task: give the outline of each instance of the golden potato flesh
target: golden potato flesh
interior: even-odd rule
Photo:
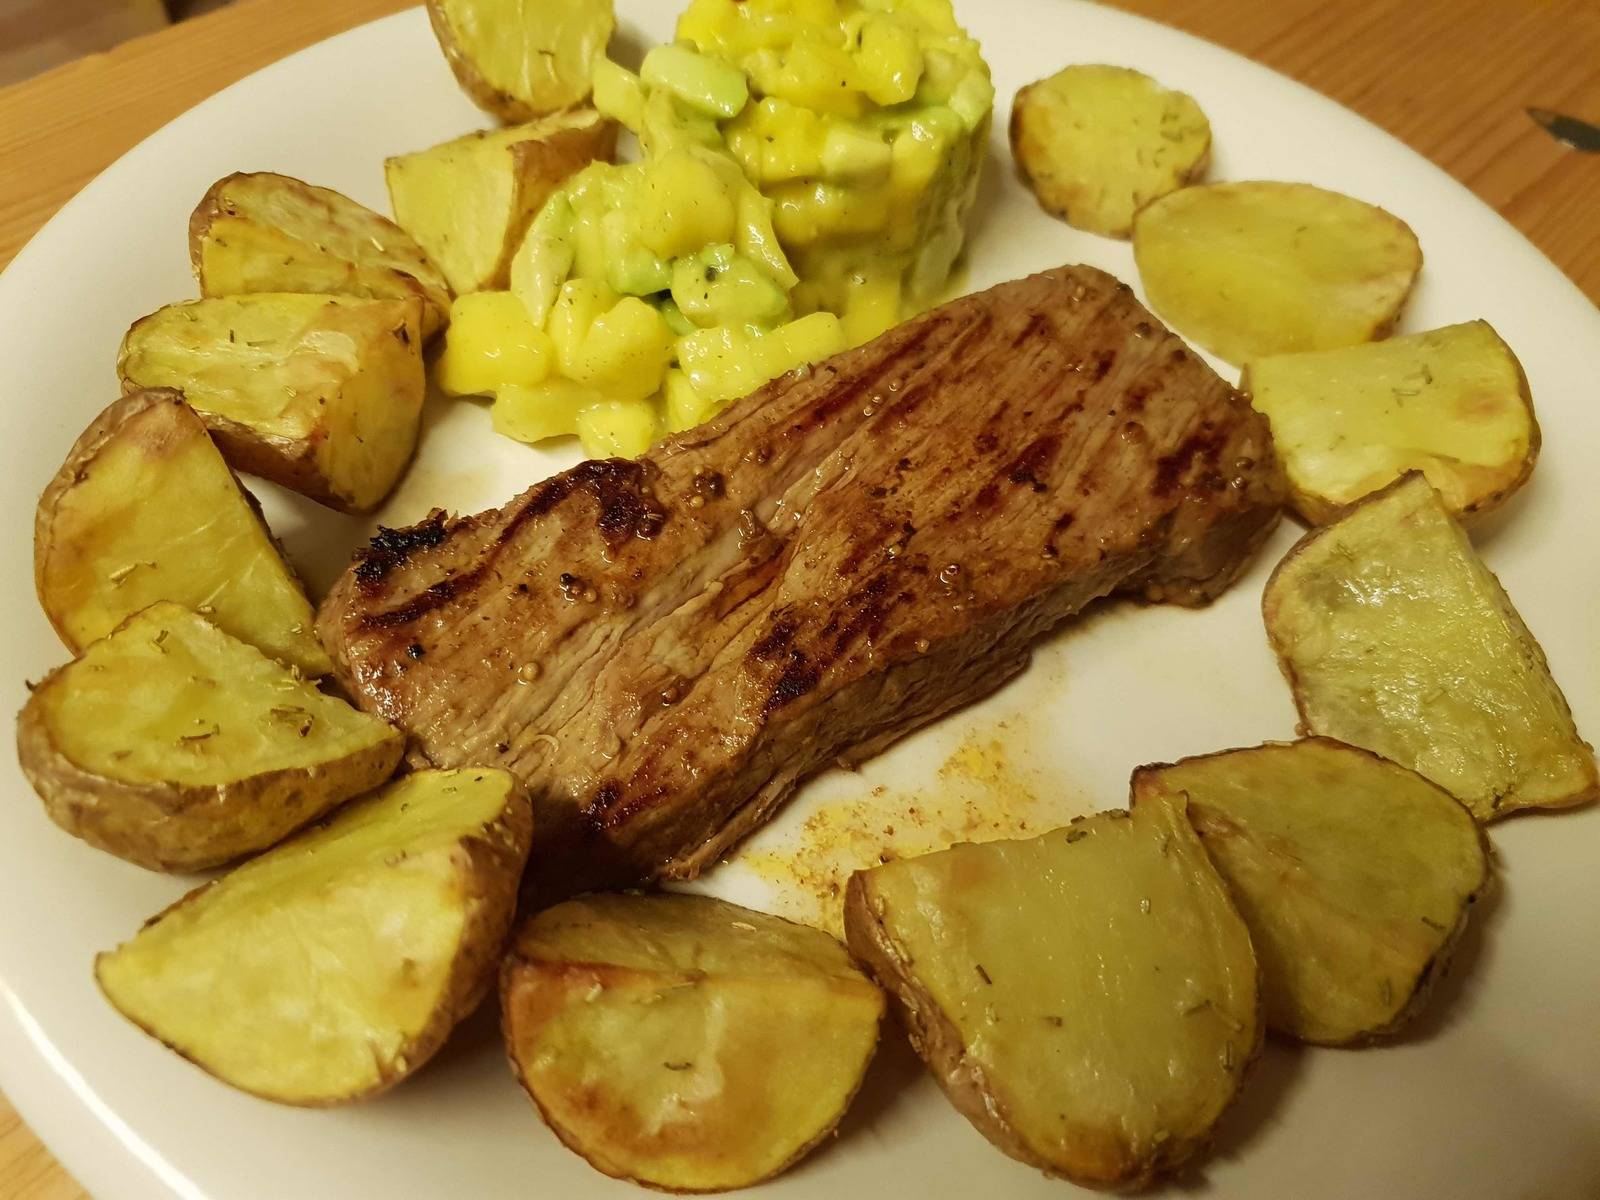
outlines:
[[[532,838],[528,801],[505,771],[470,769],[416,772],[341,810],[334,818],[194,892],[147,923],[130,941],[96,959],[96,977],[105,996],[130,1020],[225,1083],[279,1103],[318,1106],[353,1101],[386,1089],[421,1067],[489,987],[513,914],[517,882]]]
[[[1183,1163],[1202,1149],[1259,1046],[1257,971],[1248,932],[1180,806],[1150,802],[1128,813],[1107,812],[1033,839],[968,845],[855,873],[847,890],[845,921],[850,948],[892,995],[912,1041],[957,1108],[1000,1149],[1023,1161],[1089,1186],[1134,1186]]]
[[[1538,456],[1540,437],[1526,378],[1515,355],[1486,322],[1477,321],[1345,349],[1265,357],[1247,365],[1240,386],[1272,424],[1274,442],[1289,478],[1294,506],[1305,520],[1318,524],[1332,520],[1343,507],[1383,487],[1410,470],[1421,470],[1455,515],[1471,515],[1497,507],[1526,481]]]
[[[1186,804],[1187,812],[1248,926],[1260,967],[1265,1018],[1273,1030],[1317,1044],[1343,1044],[1398,1029],[1414,1014],[1441,973],[1475,899],[1490,880],[1485,837],[1466,808],[1443,789],[1395,763],[1327,738],[1230,751],[1139,770],[1133,777],[1134,807],[1154,801]]]
[[[56,823],[99,848],[153,869],[190,871],[210,868],[271,846],[301,826],[388,778],[400,761],[404,740],[397,730],[302,681],[288,669],[179,605],[161,601],[133,617],[37,685],[18,719],[18,749],[23,768]]]
[[[1592,749],[1578,736],[1565,697],[1551,676],[1543,653],[1500,585],[1422,474],[1413,473],[1357,505],[1336,522],[1306,536],[1280,564],[1267,584],[1263,605],[1268,636],[1292,687],[1304,730],[1361,746],[1423,774],[1464,802],[1481,822],[1527,807],[1566,807],[1595,798],[1600,788]]]
[[[1185,188],[1149,204],[1136,215],[1133,231],[1134,254],[1145,293],[1155,311],[1185,337],[1231,363],[1241,364],[1269,355],[1347,347],[1383,336],[1393,325],[1423,264],[1417,237],[1405,223],[1385,211],[1346,196],[1304,184],[1246,181]]]
[[[604,53],[615,25],[613,0],[541,0],[535,5],[522,0],[428,0],[426,10],[445,56],[462,89],[481,109],[506,122],[522,122],[576,105],[589,96],[595,66]]]
[[[124,339],[117,367],[126,388],[177,387],[207,425],[229,463],[342,510],[364,512],[378,505],[398,481],[415,449],[425,388],[420,329],[421,306],[414,301],[361,299],[305,293],[260,293],[171,304],[133,325]]]
[[[337,192],[273,173],[241,173],[228,176],[213,185],[190,217],[189,234],[191,260],[204,297],[227,296],[259,292],[307,292],[350,295],[364,298],[414,300],[423,304],[422,331],[426,340],[446,324],[451,297],[447,282],[413,239],[394,223]]]
[[[566,179],[590,161],[610,159],[615,149],[617,126],[591,109],[578,109],[507,129],[474,133],[417,153],[388,158],[384,168],[396,221],[425,249],[457,295],[508,286],[510,261],[544,200]]]
[[[1020,89],[1013,103],[1009,137],[1017,166],[1042,207],[1079,229],[1115,237],[1129,237],[1135,213],[1150,201],[1185,186],[1203,174],[1210,156],[1211,130],[1203,111],[1188,94],[1167,89],[1142,72],[1115,66],[1076,65]]]
[[[130,394],[107,408],[84,432],[41,497],[35,521],[35,583],[41,606],[68,646],[75,651],[108,634],[127,617],[161,600],[171,600],[202,614],[226,632],[311,675],[325,674],[333,665],[313,633],[313,609],[250,499],[232,474],[201,421],[176,391],[154,389]]]
[[[567,902],[543,912],[522,927],[502,973],[503,1027],[513,1067],[549,1125],[567,1145],[604,1173],[672,1191],[711,1191],[745,1186],[774,1175],[801,1157],[834,1127],[855,1093],[875,1049],[884,1002],[881,992],[854,967],[839,942],[818,931],[706,897],[685,895],[599,895]]]

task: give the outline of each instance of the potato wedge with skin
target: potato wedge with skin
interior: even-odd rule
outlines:
[[[1544,654],[1504,591],[1423,475],[1414,472],[1353,507],[1337,521],[1305,536],[1276,568],[1265,589],[1263,606],[1267,635],[1291,686],[1304,732],[1339,738],[1411,768],[1454,794],[1482,822],[1528,807],[1567,807],[1600,797],[1600,781],[1592,748],[1578,736],[1566,699],[1550,674]]]
[[[1533,471],[1541,441],[1527,380],[1514,353],[1485,321],[1476,321],[1346,349],[1267,357],[1246,365],[1240,387],[1272,424],[1274,441],[1285,467],[1294,507],[1307,522],[1320,525],[1336,518],[1341,509],[1413,470],[1421,470],[1455,516],[1476,515],[1496,508],[1517,491]]]
[[[1233,1097],[1261,1041],[1256,964],[1247,930],[1179,805],[1149,802],[1131,813],[1104,812],[1033,839],[972,844],[855,873],[846,891],[845,924],[850,949],[889,991],[913,1044],[958,1110],[1001,1150],[1022,1161],[1089,1187],[1136,1187],[1196,1156]]]
[[[1392,328],[1422,266],[1422,252],[1412,229],[1390,213],[1349,197],[1305,184],[1270,182],[1208,184],[1183,189],[1146,205],[1134,219],[1133,246],[1141,281],[1153,310],[1185,337],[1230,363],[1240,364],[1269,355],[1346,347],[1379,338]]]
[[[487,113],[509,123],[519,123],[577,105],[590,95],[595,65],[602,56],[615,26],[613,0],[543,0],[532,7],[522,0],[426,0],[431,25],[456,79],[469,98]]]
[[[259,293],[171,304],[136,323],[124,338],[117,367],[125,388],[177,387],[205,423],[231,466],[271,480],[339,510],[369,512],[388,495],[410,461],[416,444],[425,389],[418,302],[298,293]]]
[[[94,970],[102,992],[124,1016],[221,1081],[266,1099],[293,1105],[323,1106],[359,1100],[390,1088],[425,1064],[489,988],[512,919],[517,884],[532,838],[527,798],[503,770],[417,771],[342,809],[333,818],[189,894],[151,920],[128,943],[98,956]]]
[[[798,1160],[833,1129],[858,1088],[878,1041],[883,994],[853,966],[841,945],[825,933],[702,895],[594,895],[556,905],[523,924],[503,968],[501,992],[505,1037],[514,1070],[543,1116],[564,1143],[605,1174],[673,1191],[711,1191],[746,1186],[771,1177]]]
[[[1130,237],[1135,213],[1147,203],[1191,183],[1204,174],[1210,158],[1211,130],[1203,111],[1190,95],[1166,88],[1146,74],[1128,68],[1099,65],[1075,65],[1020,89],[1013,103],[1009,131],[1013,156],[1023,178],[1043,208],[1076,228],[1113,237]]]
[[[201,613],[226,632],[311,675],[327,674],[333,664],[315,637],[313,610],[292,570],[281,556],[254,502],[229,469],[200,419],[174,390],[152,389],[130,394],[108,407],[80,437],[42,496],[36,513],[34,550],[35,582],[40,605],[69,648],[76,651],[111,632],[126,618],[160,600],[170,600]]]
[[[1317,1044],[1342,1045],[1396,1031],[1416,1014],[1443,970],[1475,900],[1490,882],[1488,843],[1469,811],[1449,793],[1408,769],[1342,742],[1321,738],[1228,751],[1139,769],[1131,781],[1134,807],[1155,801],[1183,804],[1247,925],[1259,961],[1265,1021],[1276,1032]]]
[[[405,741],[399,731],[298,679],[290,670],[179,605],[162,601],[135,615],[37,685],[18,718],[18,751],[22,768],[57,824],[101,849],[148,868],[180,872],[208,869],[267,848],[344,801],[382,784],[399,764]]]
[[[437,264],[456,295],[508,287],[510,261],[542,204],[561,183],[592,160],[609,160],[615,153],[617,126],[589,108],[560,113],[508,129],[473,133],[426,150],[386,159],[385,173],[395,219]]]
[[[259,292],[314,292],[377,299],[415,300],[423,304],[422,335],[428,340],[446,324],[451,296],[446,280],[411,237],[391,221],[339,193],[286,176],[264,173],[236,173],[219,180],[208,191],[189,219],[189,246],[192,263],[203,297],[228,296]]]

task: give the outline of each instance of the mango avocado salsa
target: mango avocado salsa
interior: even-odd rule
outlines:
[[[991,116],[993,88],[978,46],[956,23],[948,0],[693,0],[679,19],[676,42],[650,50],[636,74],[605,60],[595,70],[593,103],[638,136],[639,162],[590,164],[548,198],[511,263],[511,292],[458,297],[436,374],[451,394],[495,394],[495,427],[524,441],[577,432],[590,455],[635,456],[664,434],[701,423],[726,403],[786,371],[865,341],[938,299],[963,241]]]

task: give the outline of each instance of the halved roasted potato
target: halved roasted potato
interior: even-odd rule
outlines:
[[[513,1067],[547,1123],[568,1146],[608,1175],[674,1191],[722,1190],[754,1184],[792,1165],[831,1131],[854,1096],[876,1047],[884,1004],[882,993],[853,966],[840,943],[822,932],[700,895],[595,895],[557,905],[524,924],[504,965],[501,987],[504,1031]]]
[[[617,125],[588,107],[551,115],[534,122],[500,130],[473,133],[426,150],[386,159],[385,172],[395,220],[421,245],[458,295],[508,286],[510,261],[546,198],[571,175],[593,160],[609,160],[615,152]]]
[[[160,602],[135,615],[36,686],[17,720],[20,765],[58,825],[101,849],[153,870],[186,871],[207,869],[266,848],[350,798],[387,780],[399,763],[405,741],[397,730],[300,680],[288,669],[177,604]]]
[[[1137,770],[1132,782],[1134,808],[1153,801],[1182,804],[1247,923],[1260,967],[1264,1014],[1270,1029],[1307,1041],[1334,1046],[1395,1031],[1416,1013],[1445,966],[1474,901],[1491,880],[1486,840],[1470,812],[1448,792],[1400,765],[1329,738],[1227,751]]]
[[[528,800],[505,771],[469,768],[455,771],[419,771],[343,808],[335,817],[193,892],[149,921],[129,942],[96,958],[96,979],[110,1002],[134,1023],[224,1083],[287,1105],[323,1106],[359,1100],[392,1087],[426,1062],[490,987],[513,915],[517,885],[532,837]]]
[[[1033,839],[968,845],[855,873],[846,891],[845,924],[850,948],[889,992],[916,1049],[957,1108],[1000,1149],[1025,1162],[1091,1187],[1134,1187],[1187,1161],[1203,1148],[1260,1044],[1257,968],[1247,929],[1179,805],[1152,802],[1126,812],[1105,812]]]
[[[1343,508],[1411,470],[1421,470],[1455,516],[1483,513],[1505,502],[1531,474],[1541,441],[1527,380],[1514,353],[1485,321],[1472,322],[1349,348],[1260,358],[1246,365],[1240,387],[1272,424],[1273,438],[1288,478],[1293,506],[1308,523],[1327,523]]]
[[[1600,781],[1591,747],[1578,736],[1566,699],[1551,676],[1544,654],[1493,574],[1484,565],[1434,489],[1420,473],[1412,473],[1353,507],[1337,521],[1305,536],[1277,567],[1265,589],[1263,604],[1267,632],[1298,705],[1303,730],[1361,746],[1423,774],[1464,802],[1481,822],[1527,807],[1566,807],[1600,797]]]
[[[160,600],[172,600],[207,617],[226,632],[311,675],[325,674],[333,665],[314,634],[312,608],[294,574],[280,554],[253,501],[229,469],[202,422],[175,390],[150,389],[125,396],[107,408],[78,439],[60,470],[42,494],[36,514],[34,552],[36,590],[44,611],[70,649],[76,651],[111,632],[127,617]]]
[[[1203,111],[1190,95],[1165,88],[1150,76],[1128,68],[1100,65],[1074,65],[1018,90],[1010,115],[1010,143],[1020,172],[1042,207],[1079,229],[1114,237],[1129,237],[1135,213],[1150,201],[1193,182],[1204,173],[1210,156],[1211,130]]]
[[[176,387],[205,422],[230,465],[274,481],[340,510],[363,512],[376,507],[396,484],[415,450],[425,388],[420,329],[421,304],[413,300],[371,300],[318,294],[265,292],[171,304],[135,323],[126,334],[117,361],[124,388]]]
[[[1381,337],[1392,328],[1422,266],[1422,252],[1412,229],[1392,214],[1352,198],[1306,184],[1244,181],[1183,188],[1142,208],[1133,222],[1133,248],[1149,304],[1180,333],[1230,363],[1241,364],[1268,355],[1346,347]]]
[[[189,221],[189,246],[193,267],[204,297],[227,296],[258,292],[315,292],[378,299],[416,300],[422,304],[422,337],[429,338],[446,324],[451,295],[444,278],[412,238],[394,223],[337,192],[280,174],[239,172],[217,181],[201,200]]]
[[[544,0],[533,6],[522,0],[427,0],[427,11],[444,55],[463,90],[481,109],[506,122],[517,123],[576,105],[590,95],[595,64],[603,54],[615,26],[613,0]]]

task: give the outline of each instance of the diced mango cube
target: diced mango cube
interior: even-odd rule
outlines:
[[[666,425],[670,432],[677,433],[694,427],[710,419],[721,408],[720,404],[701,395],[696,389],[685,372],[678,369],[671,369],[667,373],[663,389]]]
[[[577,364],[589,331],[597,317],[611,308],[617,298],[605,283],[593,278],[571,279],[562,285],[546,325],[546,330],[553,344],[561,372],[571,378],[577,378]]]
[[[693,252],[707,245],[732,241],[736,215],[735,203],[718,172],[695,152],[686,149],[673,151],[648,164],[636,197],[636,216],[641,242],[662,258],[669,259]]]
[[[646,399],[608,400],[584,409],[577,417],[577,431],[585,452],[591,458],[621,457],[632,458],[644,453],[660,434],[660,418],[655,404]]]
[[[521,300],[509,291],[486,291],[459,296],[453,302],[443,350],[434,369],[437,382],[443,392],[454,396],[488,394],[504,384],[535,385],[547,376],[555,353],[550,338],[535,326]]]
[[[638,298],[629,296],[618,301],[611,308],[595,317],[569,362],[563,361],[563,371],[571,378],[589,385],[611,400],[640,400],[657,392],[671,357],[672,335],[658,309]]]
[[[602,402],[602,397],[592,389],[567,379],[556,377],[531,386],[507,385],[497,389],[491,411],[492,427],[500,433],[520,441],[531,443],[577,433],[579,413]]]

